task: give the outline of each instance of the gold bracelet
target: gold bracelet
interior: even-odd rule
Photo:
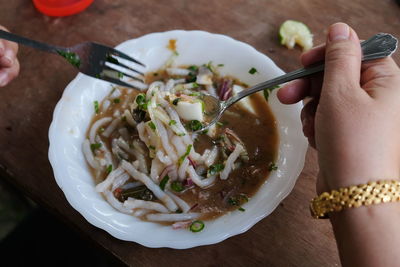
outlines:
[[[383,180],[381,181],[371,182],[364,184],[342,188],[329,192],[325,192],[313,199],[310,204],[311,215],[315,218],[328,218],[330,212],[338,212],[343,209],[370,205],[375,204],[400,201],[400,181],[396,180]]]

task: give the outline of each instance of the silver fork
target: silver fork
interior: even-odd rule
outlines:
[[[121,62],[118,58],[122,58],[123,59],[145,67],[145,65],[122,52],[110,47],[100,44],[92,42],[84,42],[71,47],[65,47],[55,46],[29,39],[15,34],[0,30],[0,38],[15,42],[51,53],[57,54],[63,57],[81,72],[89,76],[107,81],[124,87],[137,88],[134,86],[120,79],[125,76],[137,81],[143,82],[143,73]],[[135,76],[127,72],[126,69],[139,75],[140,76]]]
[[[208,124],[204,124],[202,128],[198,132],[204,131],[206,129],[217,122],[221,117],[225,110],[243,98],[262,90],[269,88],[272,88],[278,85],[323,71],[324,69],[324,63],[321,64],[299,69],[267,81],[258,84],[248,89],[241,91],[236,95],[224,101],[222,101],[211,95],[205,94],[202,98],[205,104],[205,110],[207,115]],[[391,55],[397,48],[398,40],[392,35],[385,33],[379,33],[365,41],[361,42],[361,47],[363,55],[362,62],[366,61],[383,58]]]

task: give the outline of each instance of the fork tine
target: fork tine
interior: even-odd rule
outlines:
[[[110,61],[112,60],[107,59],[107,62],[109,62],[119,66],[123,67],[132,71],[139,74],[144,76],[144,73],[143,73],[132,68],[118,61],[118,63],[116,62]]]
[[[103,69],[104,70],[108,71],[115,72],[116,76],[120,75],[118,74],[123,74],[121,75],[126,76],[134,80],[141,81],[139,82],[144,82],[144,79],[138,78],[140,77],[135,77],[122,71],[114,69],[109,66],[105,65]]]
[[[141,89],[134,86],[118,79],[112,78],[107,76],[104,76],[100,77],[100,79],[116,84],[122,86],[136,89],[141,90]]]
[[[112,55],[114,55],[128,60],[136,63],[144,67],[147,67],[144,64],[136,60],[124,53],[115,49],[111,48],[110,50]]]

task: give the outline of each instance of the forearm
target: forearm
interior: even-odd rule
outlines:
[[[342,212],[331,214],[331,221],[337,242],[340,256],[343,266],[383,266],[387,267],[392,266],[398,266],[400,262],[400,252],[398,251],[400,246],[400,203],[387,203],[343,210]]]

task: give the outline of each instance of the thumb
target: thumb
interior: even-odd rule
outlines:
[[[325,68],[323,90],[329,91],[329,94],[337,92],[338,93],[345,91],[348,93],[355,90],[360,87],[361,52],[360,42],[356,33],[347,24],[341,23],[337,23],[330,26],[326,44],[325,55]]]

